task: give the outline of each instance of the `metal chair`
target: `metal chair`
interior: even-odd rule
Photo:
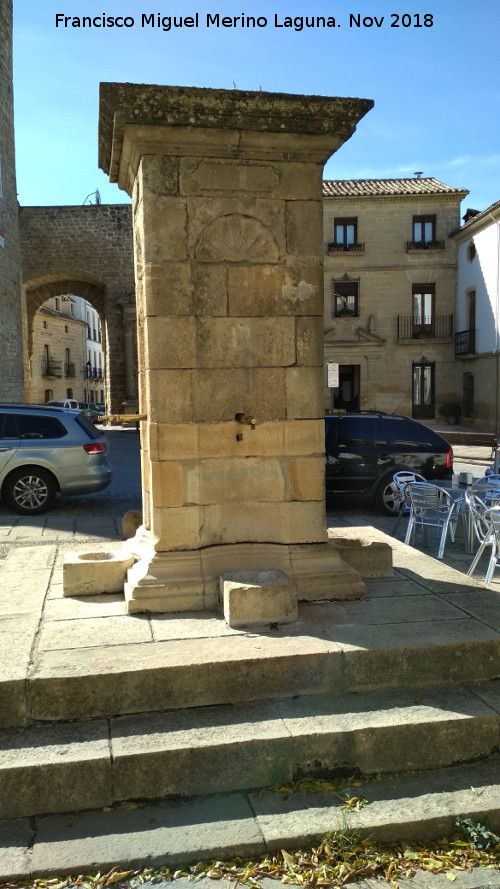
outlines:
[[[481,515],[481,521],[484,532],[479,548],[467,573],[470,577],[474,571],[485,549],[489,546],[492,548],[484,582],[487,587],[491,586],[494,570],[500,562],[500,506],[496,506],[484,511]]]
[[[471,488],[472,492],[478,495],[487,506],[493,506],[500,502],[500,474],[494,474],[492,473],[474,482]]]
[[[442,488],[427,482],[411,482],[406,485],[405,492],[410,504],[410,512],[404,544],[409,544],[417,528],[424,530],[429,527],[434,527],[441,531],[437,558],[442,560],[448,529],[453,542],[454,538],[455,528],[459,515],[455,508],[455,502],[448,492]]]
[[[411,482],[420,481],[424,482],[427,480],[420,474],[405,470],[400,470],[393,474],[393,482],[397,490],[400,500],[399,510],[394,528],[392,534],[393,537],[395,537],[402,517],[406,514],[409,514],[410,506],[405,495],[406,485]]]

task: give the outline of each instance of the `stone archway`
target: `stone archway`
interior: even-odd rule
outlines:
[[[133,263],[131,212],[130,205],[93,205],[78,207],[25,207],[20,209],[20,233],[25,320],[25,375],[32,350],[32,326],[35,313],[46,300],[58,295],[71,294],[85,298],[100,315],[106,347],[106,369],[108,405],[113,413],[122,413],[126,404],[130,410],[136,396],[137,379],[135,353],[135,289]]]

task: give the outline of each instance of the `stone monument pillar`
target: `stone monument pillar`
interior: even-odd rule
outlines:
[[[126,593],[129,611],[174,611],[213,608],[218,600],[220,575],[230,572],[282,571],[298,591],[299,599],[359,597],[365,585],[327,542],[324,495],[322,197],[323,163],[354,131],[357,122],[373,105],[367,100],[125,84],[102,84],[100,96],[100,167],[132,197],[136,275],[140,413],[147,416],[141,427],[144,521],[137,543],[141,557],[129,572]]]

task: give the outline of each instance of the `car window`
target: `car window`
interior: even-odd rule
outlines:
[[[98,429],[91,423],[81,414],[75,416],[75,421],[85,432],[89,438],[94,439],[99,439],[104,437],[104,433]]]
[[[0,437],[3,439],[55,439],[64,437],[68,434],[66,428],[57,418],[40,415],[5,413],[0,418]]]
[[[442,444],[432,431],[423,424],[411,422],[410,420],[397,420],[388,419],[387,422],[390,429],[392,438],[395,444],[399,447],[413,447],[421,449],[423,445],[432,449]]]
[[[371,447],[386,442],[386,437],[383,424],[377,417],[366,417],[360,416],[358,417],[343,417],[339,418],[337,430],[337,446],[350,447]]]

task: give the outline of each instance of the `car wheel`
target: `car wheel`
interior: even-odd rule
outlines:
[[[376,493],[375,503],[380,513],[387,515],[397,516],[400,511],[402,500],[402,494],[392,479],[392,477],[388,477],[380,483]]]
[[[4,483],[3,494],[6,501],[17,512],[30,515],[36,515],[48,509],[53,503],[57,493],[57,485],[52,475],[48,472],[34,467],[17,470],[10,475]]]

